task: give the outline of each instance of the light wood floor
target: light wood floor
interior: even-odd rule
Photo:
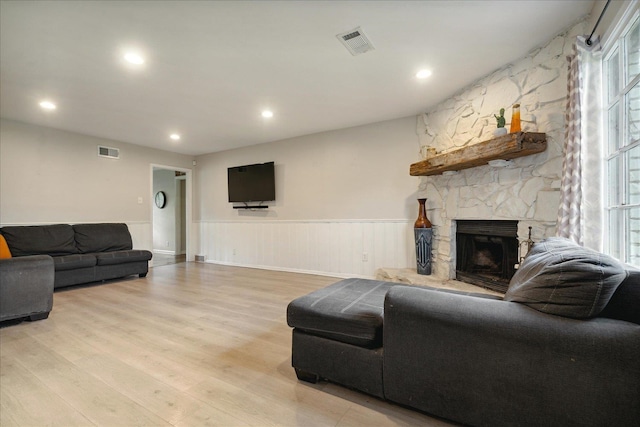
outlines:
[[[186,262],[186,254],[176,255],[172,255],[157,253],[153,253],[152,264],[155,267],[166,265],[179,263]]]
[[[324,381],[315,385],[298,382],[290,365],[291,330],[286,324],[286,306],[291,299],[339,280],[334,278],[194,263],[182,263],[152,268],[145,279],[134,278],[55,292],[53,310],[48,319],[5,326],[0,329],[0,426],[70,426],[81,425],[126,426],[150,425],[199,426],[211,425],[230,426],[390,426],[407,425],[446,426],[451,424]]]

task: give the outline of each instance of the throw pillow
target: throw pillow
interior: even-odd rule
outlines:
[[[541,312],[579,319],[590,318],[598,315],[606,306],[619,285],[626,279],[628,273],[620,262],[609,256],[578,245],[569,239],[554,237],[535,244],[512,279],[503,300],[522,303]]]
[[[12,258],[12,255],[10,250],[3,235],[0,234],[0,259],[5,259]]]

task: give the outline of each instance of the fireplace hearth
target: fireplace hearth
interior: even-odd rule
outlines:
[[[470,220],[457,220],[456,225],[456,279],[500,292],[506,292],[510,280],[515,273],[515,265],[518,261],[518,246],[517,231],[518,221]]]

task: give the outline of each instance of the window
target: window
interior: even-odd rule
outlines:
[[[603,66],[604,78],[605,134],[606,176],[607,183],[605,201],[606,218],[605,247],[608,253],[623,261],[640,267],[640,22],[637,11],[605,54]]]

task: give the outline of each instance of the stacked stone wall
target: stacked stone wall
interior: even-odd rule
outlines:
[[[520,240],[528,239],[528,227],[532,227],[532,238],[536,241],[555,234],[559,203],[567,87],[567,63],[566,56],[570,54],[576,37],[586,32],[587,22],[583,21],[575,25],[569,30],[553,38],[548,44],[529,53],[526,57],[507,65],[488,76],[479,80],[417,118],[417,131],[420,138],[421,153],[427,153],[426,148],[433,148],[438,152],[446,152],[492,138],[496,125],[495,115],[504,107],[508,129],[510,124],[512,104],[521,103],[522,131],[546,132],[548,147],[545,152],[516,159],[507,168],[496,168],[486,165],[448,174],[420,178],[419,196],[427,198],[427,214],[434,225],[434,250],[433,267],[436,277],[455,278],[455,220],[463,219],[519,220],[518,235]]]

